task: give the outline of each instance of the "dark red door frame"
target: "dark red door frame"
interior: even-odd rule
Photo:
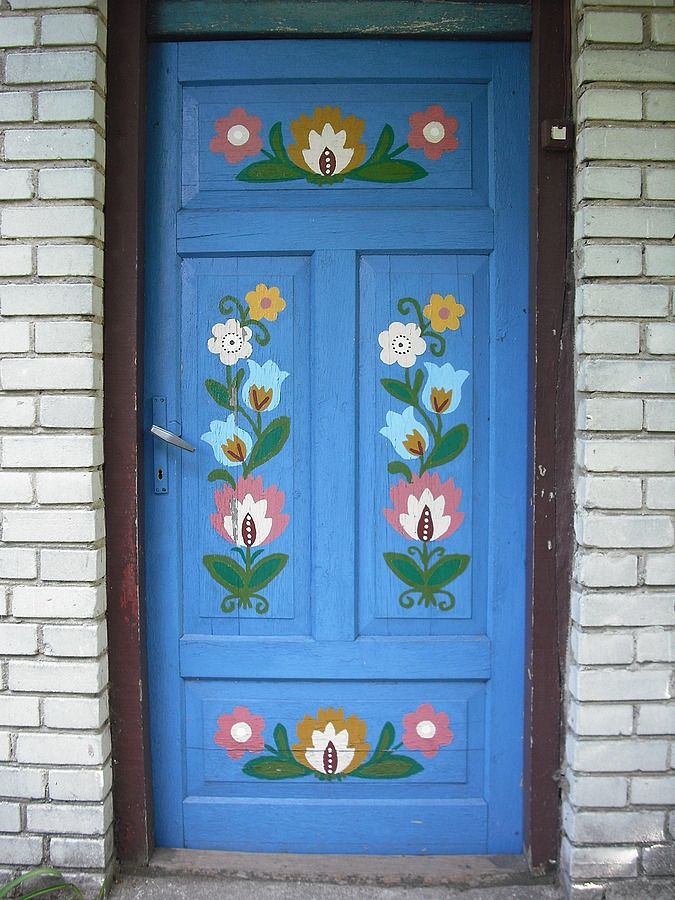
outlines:
[[[544,148],[542,123],[564,121],[570,117],[570,28],[568,3],[533,0],[531,142],[531,202],[532,414],[533,439],[528,642],[525,783],[526,849],[533,868],[549,868],[558,857],[560,800],[557,776],[560,760],[564,642],[567,629],[571,536],[572,384],[572,311],[566,292],[570,239],[570,153]],[[109,8],[105,282],[105,475],[109,638],[116,844],[119,859],[128,864],[146,863],[153,849],[143,599],[143,558],[142,471],[143,228],[146,40],[144,3],[137,0],[118,0]]]

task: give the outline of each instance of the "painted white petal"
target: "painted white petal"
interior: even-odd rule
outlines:
[[[353,156],[354,150],[350,148],[344,149],[334,150],[336,162],[335,174],[338,174],[346,168],[350,162]]]
[[[233,525],[232,516],[224,516],[223,519],[223,525],[224,529],[229,536],[234,542],[235,539]]]
[[[412,352],[418,356],[424,354],[427,348],[426,341],[420,337],[415,337],[412,342]]]
[[[320,135],[316,130],[311,130],[308,136],[309,150],[317,154],[321,152],[325,145],[325,140],[323,136],[323,131]],[[324,130],[325,132],[325,125]]]
[[[252,329],[247,326],[243,328],[242,333],[244,342],[249,342],[252,336]]]
[[[312,768],[319,772],[324,773],[323,756],[324,750],[307,749],[304,755],[307,762]]]
[[[398,361],[398,357],[393,353],[392,347],[386,347],[381,351],[380,356],[381,361],[388,365],[391,365]]]
[[[222,351],[219,357],[222,364],[229,366],[234,365],[238,360],[240,358],[238,353],[231,351]]]
[[[396,356],[396,361],[401,367],[406,368],[410,368],[415,364],[416,360],[416,354],[411,351],[403,355]]]
[[[343,729],[342,731],[336,733],[333,742],[337,750],[345,750],[348,748],[349,740],[349,733],[347,729]]]
[[[218,354],[220,353],[220,339],[213,337],[208,340],[207,345],[208,349],[211,353]]]
[[[337,765],[335,774],[339,774],[345,770],[350,764],[354,758],[355,750],[354,748],[349,748],[337,751]]]

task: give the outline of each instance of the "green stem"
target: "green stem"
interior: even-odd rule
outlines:
[[[409,147],[408,143],[404,143],[399,147],[395,150],[389,153],[388,156],[390,159],[395,157],[399,155],[403,152]]]
[[[261,151],[263,155],[267,157],[270,160],[275,160],[276,158],[275,156],[263,148]]]

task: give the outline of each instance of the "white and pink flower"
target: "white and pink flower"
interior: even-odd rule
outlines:
[[[272,484],[265,490],[262,479],[249,477],[244,479],[239,479],[235,488],[227,486],[215,491],[215,498],[217,513],[211,515],[211,522],[216,532],[233,545],[249,548],[268,544],[282,533],[288,525],[289,517],[282,513],[285,495]]]
[[[235,164],[240,162],[247,157],[257,155],[263,147],[263,142],[260,137],[261,121],[258,117],[250,115],[242,108],[234,108],[227,116],[217,120],[214,124],[217,135],[210,140],[209,148],[212,152],[223,155],[228,163]]]
[[[408,145],[413,149],[422,149],[427,159],[437,160],[446,152],[452,152],[458,148],[459,143],[454,135],[458,127],[458,121],[453,117],[447,116],[441,106],[435,105],[428,107],[425,111],[413,113],[409,118],[409,123],[411,128],[408,138]]]
[[[442,483],[437,474],[427,473],[419,477],[413,477],[412,483],[402,480],[391,487],[390,492],[393,509],[386,508],[383,513],[391,526],[405,537],[424,542],[437,541],[450,536],[461,526],[465,514],[458,509],[462,494],[461,488],[456,487],[452,479]]]
[[[422,704],[413,712],[404,715],[403,720],[404,731],[402,741],[407,750],[420,752],[425,758],[433,758],[443,746],[449,745],[455,737],[449,727],[449,718],[446,713],[435,711],[432,704]]]
[[[248,708],[239,706],[234,708],[231,714],[224,714],[217,719],[218,730],[214,736],[214,742],[225,749],[231,759],[240,759],[245,752],[260,753],[264,748],[264,741],[263,734],[265,723],[263,718],[252,713]]]

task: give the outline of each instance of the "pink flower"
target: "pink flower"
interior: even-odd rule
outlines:
[[[461,526],[465,513],[457,511],[462,495],[461,488],[456,488],[453,479],[443,483],[437,474],[431,474],[427,472],[420,477],[413,477],[412,483],[402,480],[391,487],[390,494],[394,509],[383,509],[386,519],[393,528],[405,537],[425,542],[436,541],[449,537]]]
[[[255,547],[265,545],[279,536],[288,525],[289,517],[282,513],[285,495],[273,485],[264,490],[262,478],[248,477],[237,481],[236,488],[226,486],[214,493],[217,510],[210,518],[215,531],[229,542],[241,547]]]
[[[430,758],[436,755],[442,747],[451,743],[455,737],[449,727],[449,719],[447,714],[443,712],[436,712],[430,704],[421,704],[416,711],[404,715],[403,720],[404,733],[402,740],[404,745],[408,750],[421,752],[423,756]]]
[[[455,118],[447,116],[442,107],[437,105],[429,107],[426,111],[413,113],[409,118],[411,130],[408,136],[408,144],[413,149],[422,149],[427,159],[438,160],[444,152],[452,152],[458,148],[459,143],[454,134],[458,127],[458,123]]]
[[[245,752],[258,753],[264,749],[264,740],[262,735],[265,725],[264,719],[251,713],[247,707],[235,707],[231,714],[224,714],[217,719],[218,730],[214,736],[214,742],[225,749],[229,757],[236,760],[242,757]]]
[[[243,108],[235,108],[225,117],[217,120],[214,124],[217,136],[212,138],[208,148],[215,153],[222,153],[227,161],[232,164],[241,162],[245,157],[257,155],[262,150],[263,142],[259,135],[262,125],[261,121],[258,117],[247,114]]]

